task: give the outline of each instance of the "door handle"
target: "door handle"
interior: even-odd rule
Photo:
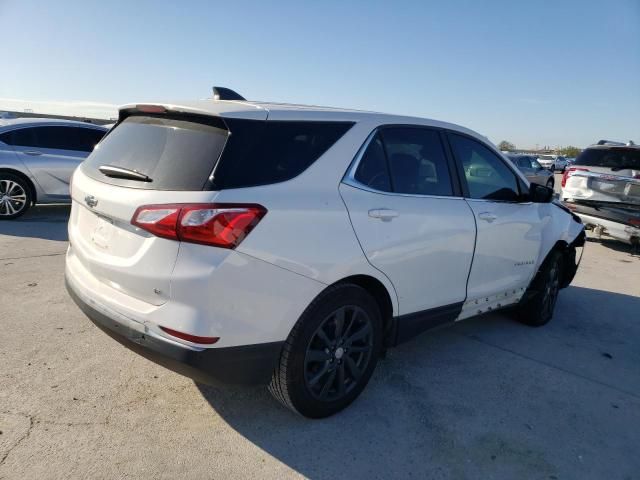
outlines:
[[[23,152],[24,154],[32,156],[37,156],[42,155],[42,152],[33,150],[28,150]]]
[[[383,208],[381,209],[375,209],[369,210],[368,215],[373,218],[377,218],[383,220],[389,220],[400,215],[398,212],[390,209]]]
[[[490,223],[497,219],[496,215],[490,212],[483,212],[478,214],[478,218],[479,218]]]

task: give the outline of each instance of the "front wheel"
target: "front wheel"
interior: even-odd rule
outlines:
[[[516,310],[516,314],[519,321],[531,326],[541,326],[547,324],[552,318],[559,293],[562,275],[563,261],[562,255],[559,252],[555,251],[550,254],[541,267],[526,293],[522,302]]]
[[[21,216],[29,209],[32,200],[31,195],[31,191],[25,180],[15,175],[8,173],[0,173],[0,220],[10,220]]]
[[[366,386],[376,365],[382,346],[382,319],[377,303],[368,292],[355,284],[340,284],[329,288],[310,304],[292,330],[284,346],[279,363],[274,372],[269,388],[273,396],[286,407],[306,417],[321,418],[334,414],[351,404]]]

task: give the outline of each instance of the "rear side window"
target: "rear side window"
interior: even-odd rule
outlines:
[[[354,177],[358,182],[368,187],[381,191],[388,192],[392,192],[389,170],[383,145],[379,134],[376,134],[369,144],[360,161],[356,170]]]
[[[388,159],[393,189],[395,193],[425,195],[448,196],[454,195],[447,161],[438,131],[420,128],[393,127],[395,128],[386,128],[381,131]]]
[[[130,187],[163,190],[203,190],[228,138],[228,132],[221,120],[213,118],[205,123],[170,117],[134,115],[126,118],[109,133],[82,165],[83,171],[88,175],[102,182]],[[120,167],[141,173],[151,178],[150,183],[127,179],[108,177],[98,170],[102,166]]]
[[[91,152],[104,136],[106,132],[102,130],[97,129],[81,128],[76,128],[75,133],[76,149],[80,151]]]
[[[292,179],[304,171],[331,147],[354,124],[345,122],[264,121],[256,121],[236,119],[224,119],[231,132],[230,140],[214,173],[213,182],[214,189],[236,188],[272,184]]]
[[[354,177],[359,183],[377,190],[403,194],[447,196],[453,195],[450,173],[440,136],[437,131],[424,128],[400,127],[388,127],[380,130],[369,144],[357,167]]]
[[[640,149],[634,148],[614,148],[606,149],[590,148],[582,151],[574,163],[574,165],[599,167],[605,167],[610,168],[615,171],[625,169],[640,170]]]

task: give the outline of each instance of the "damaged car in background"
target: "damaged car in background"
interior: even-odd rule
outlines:
[[[562,199],[565,205],[581,218],[587,229],[591,229],[598,237],[607,236],[635,246],[640,245],[640,146],[631,141],[625,143],[601,140],[597,143],[585,149],[565,172],[562,179]]]

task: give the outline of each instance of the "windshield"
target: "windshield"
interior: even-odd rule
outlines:
[[[574,165],[600,167],[610,168],[614,170],[629,169],[640,170],[640,149],[632,148],[611,148],[603,149],[594,148],[584,150],[577,158]]]

